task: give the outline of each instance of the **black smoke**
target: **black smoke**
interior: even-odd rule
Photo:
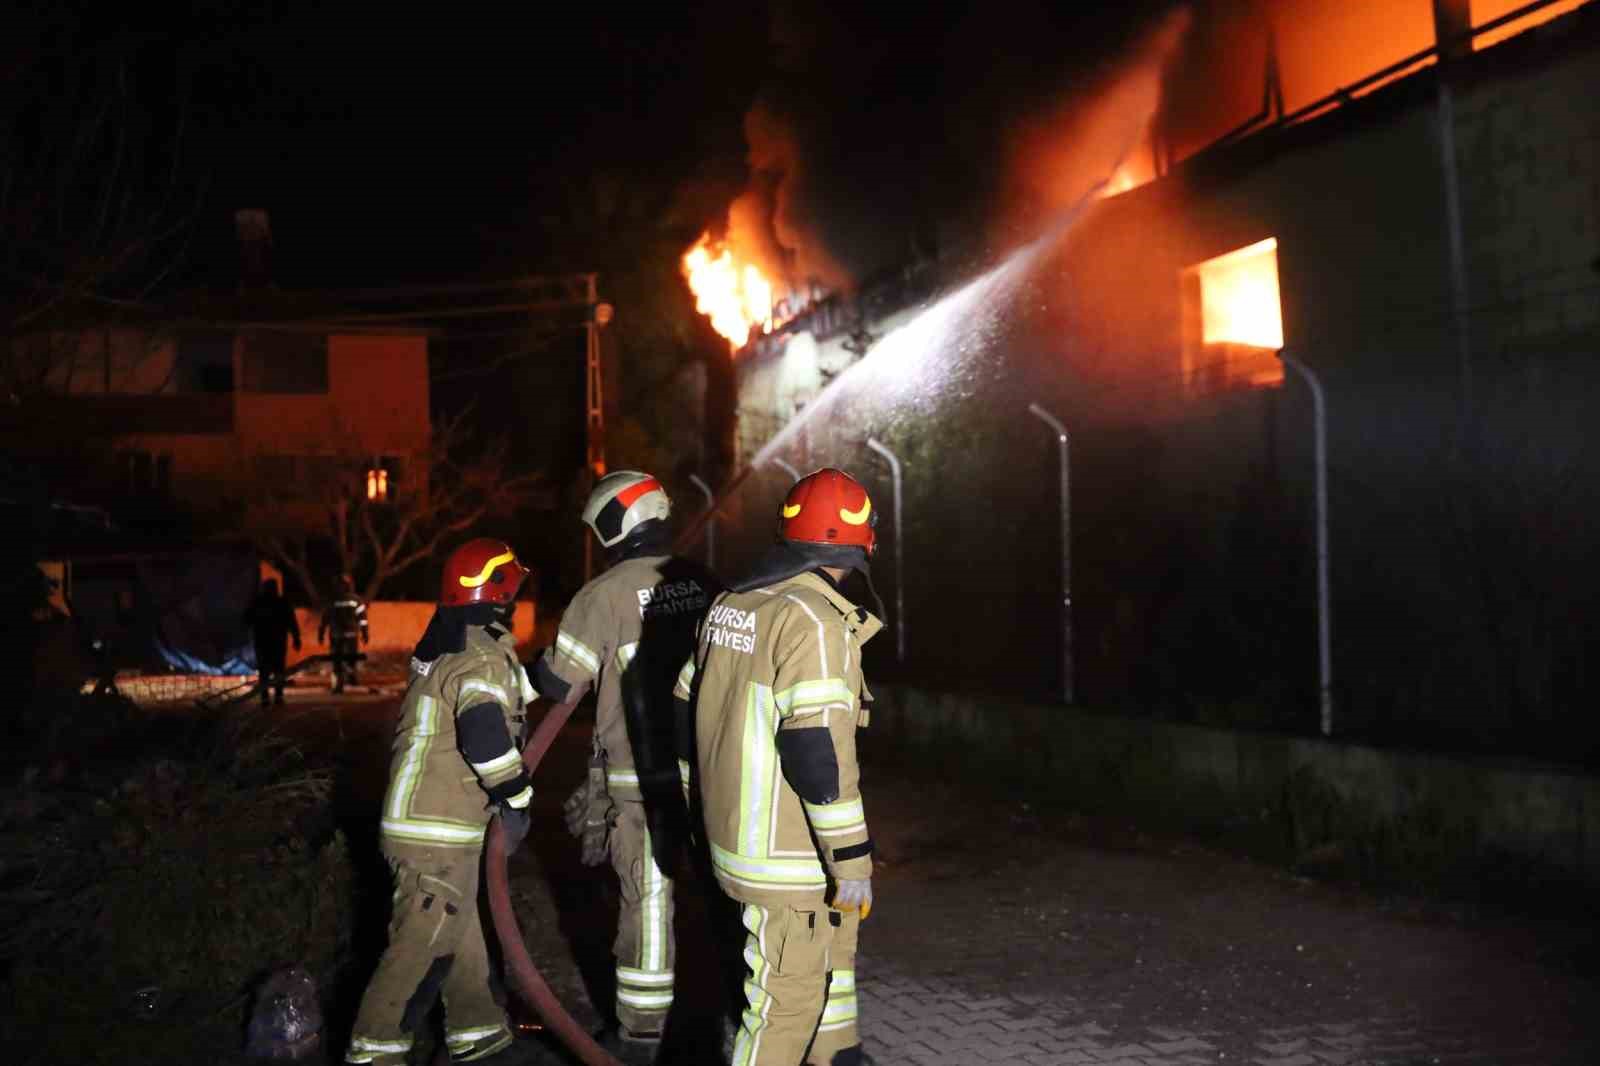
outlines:
[[[811,285],[847,290],[917,256],[935,254],[952,233],[982,232],[994,218],[1047,210],[1071,188],[1078,194],[1113,167],[1122,145],[1141,138],[1149,109],[1124,91],[1119,114],[1090,114],[1133,66],[1149,62],[1152,36],[1177,6],[1167,1],[1078,6],[1019,0],[989,4],[852,5],[813,0],[777,0],[770,11],[768,80],[745,116],[750,183],[731,209],[725,233],[738,252],[799,292]],[[1097,139],[1092,161],[1061,183],[1018,181],[1041,139],[1085,133]],[[1170,31],[1162,40],[1163,60],[1177,38]]]

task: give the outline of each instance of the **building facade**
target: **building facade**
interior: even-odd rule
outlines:
[[[1385,39],[1318,69],[1300,31],[1276,34],[1261,114],[1237,114],[1249,93],[1222,93],[1209,125],[1190,114],[1156,141],[1148,176],[1055,225],[1061,235],[966,274],[935,262],[896,281],[907,299],[818,308],[738,352],[740,460],[750,468],[722,502],[719,550],[730,561],[770,538],[769,509],[792,469],[837,464],[864,476],[885,516],[878,588],[910,629],[905,662],[889,660],[893,641],[877,642],[878,669],[949,686],[1050,695],[1070,668],[1086,701],[1199,719],[1314,730],[1318,671],[1312,393],[1277,357],[1281,347],[1313,371],[1327,399],[1334,681],[1344,733],[1493,747],[1514,736],[1526,751],[1600,750],[1575,711],[1595,696],[1582,606],[1600,589],[1572,568],[1594,548],[1596,466],[1586,429],[1600,414],[1600,380],[1591,368],[1600,340],[1600,114],[1589,87],[1600,83],[1600,4],[1556,4],[1502,27],[1483,4],[1390,5]],[[1070,429],[1069,542],[1061,542],[1058,435],[1029,407],[1034,404]],[[1321,40],[1370,39],[1366,5],[1342,5],[1347,31]],[[1061,599],[1069,597],[1075,663],[1063,664]],[[891,519],[895,473],[884,452],[899,459],[904,530]],[[1354,89],[1318,97],[1313,74]]]

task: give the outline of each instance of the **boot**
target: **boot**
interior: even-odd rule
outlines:
[[[654,1066],[661,1042],[661,1034],[634,1034],[619,1024],[604,1030],[596,1035],[596,1042],[605,1050],[612,1054],[625,1066]]]

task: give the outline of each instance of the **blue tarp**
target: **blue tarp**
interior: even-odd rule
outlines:
[[[140,589],[147,601],[152,645],[171,668],[186,673],[239,675],[256,673],[254,652],[243,616],[259,584],[258,556],[252,551],[204,549],[186,555],[142,561],[138,567]]]
[[[259,566],[257,553],[248,547],[206,546],[183,551],[111,556],[95,554],[73,559],[72,614],[88,638],[106,641],[115,667],[164,668],[184,673],[214,675],[245,675],[257,671],[249,631],[242,618],[258,586]]]

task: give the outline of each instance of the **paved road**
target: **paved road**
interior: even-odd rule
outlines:
[[[1374,898],[1309,882],[1180,840],[1150,838],[1129,827],[1031,808],[923,768],[898,767],[874,752],[866,764],[864,794],[879,853],[875,911],[864,929],[859,973],[866,1048],[880,1066],[953,1064],[1144,1066],[1233,1063],[1273,1066],[1476,1064],[1500,1066],[1592,1066],[1600,1061],[1600,944],[1592,927],[1576,921],[1493,918]],[[590,1003],[608,1001],[609,927],[616,899],[608,874],[576,865],[574,843],[559,829],[559,801],[581,774],[587,725],[570,726],[540,774],[538,801],[546,830],[512,861],[514,888],[531,947],[556,988],[584,1021],[599,1019]],[[335,704],[291,702],[290,714],[321,723],[320,737],[342,748],[354,785],[342,790],[352,818],[377,802],[394,699],[366,695]],[[703,891],[686,882],[678,913],[682,953],[679,975],[681,1062],[711,1061],[694,1035],[717,1010],[719,997]],[[545,1061],[529,1044],[528,1061]]]

